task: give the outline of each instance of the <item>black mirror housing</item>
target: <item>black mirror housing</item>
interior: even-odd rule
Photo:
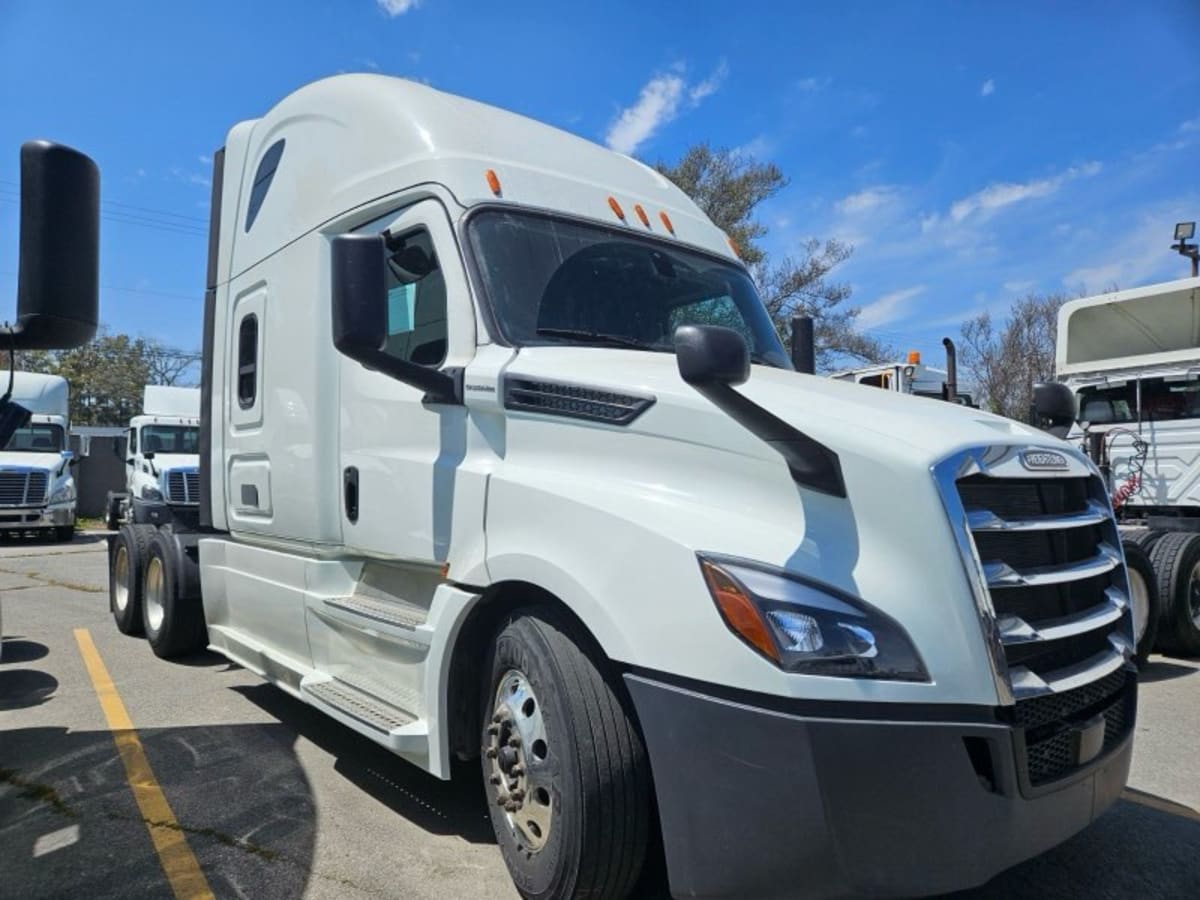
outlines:
[[[400,359],[383,351],[388,331],[388,275],[385,237],[381,234],[348,234],[335,237],[331,242],[331,280],[332,338],[336,349],[346,356],[412,386],[426,391],[425,402],[462,404],[462,369],[438,370]]]
[[[683,325],[674,332],[674,342],[679,372],[684,381],[690,385],[699,386],[715,384],[738,385],[748,380],[750,373],[750,356],[748,347],[742,335],[736,331],[725,327],[704,325]]]
[[[98,322],[99,214],[99,171],[92,159],[71,148],[45,141],[30,141],[21,147],[20,258],[16,323],[8,331],[15,349],[68,349],[85,344],[95,335]]]
[[[1077,415],[1076,399],[1074,393],[1067,385],[1060,382],[1037,383],[1033,387],[1033,402],[1034,424],[1041,427],[1045,424],[1054,427],[1069,426],[1075,422]]]

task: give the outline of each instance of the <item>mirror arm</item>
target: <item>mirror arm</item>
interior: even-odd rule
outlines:
[[[834,451],[785,422],[740,393],[731,386],[721,382],[692,384],[700,393],[732,419],[765,442],[785,459],[796,482],[826,494],[844,499],[847,495],[839,458]]]
[[[369,368],[374,369],[411,386],[426,391],[422,402],[428,404],[440,404],[461,405],[463,401],[463,368],[451,367],[441,370],[432,369],[396,358],[380,350],[364,350],[360,348],[353,355],[338,347],[342,352]]]

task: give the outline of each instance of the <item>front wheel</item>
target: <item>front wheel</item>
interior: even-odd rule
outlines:
[[[637,881],[646,853],[650,824],[650,776],[646,751],[621,684],[592,642],[574,621],[546,606],[516,612],[496,635],[486,671],[481,762],[493,825],[503,857],[519,893],[528,900],[566,900],[571,897],[616,900],[627,897]]]
[[[1146,662],[1157,641],[1160,625],[1161,605],[1158,594],[1156,576],[1148,554],[1140,543],[1124,542],[1123,549],[1126,560],[1136,647],[1136,663],[1140,669]]]

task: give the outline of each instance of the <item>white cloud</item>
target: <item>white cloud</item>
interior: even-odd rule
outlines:
[[[855,322],[860,329],[875,328],[904,318],[908,312],[906,308],[910,301],[925,291],[925,285],[918,285],[885,294],[861,308]]]
[[[1182,133],[1200,132],[1200,116],[1180,123],[1179,130]]]
[[[995,80],[990,78],[984,81],[980,89],[980,97],[987,97],[991,95],[995,92]]]
[[[886,185],[881,185],[867,188],[847,196],[836,202],[835,207],[837,211],[843,215],[853,215],[871,212],[891,202],[895,197],[895,189]]]
[[[718,90],[728,74],[728,66],[725,60],[721,60],[715,70],[705,79],[692,87],[689,91],[689,98],[692,104],[695,105]]]
[[[832,79],[827,76],[822,77],[808,77],[798,80],[795,84],[797,88],[804,93],[816,93],[824,90],[830,86]]]
[[[1032,280],[1010,280],[1003,283],[1004,290],[1014,294],[1025,294],[1029,292],[1034,288],[1036,283]]]
[[[733,152],[738,155],[746,156],[761,160],[769,157],[775,152],[775,143],[765,135],[758,135],[748,142],[735,148]]]
[[[610,126],[605,138],[607,147],[621,153],[632,154],[661,127],[677,117],[681,104],[685,97],[693,107],[718,90],[728,71],[728,65],[723,60],[707,78],[689,87],[683,75],[683,64],[676,64],[671,71],[656,75],[642,87],[638,99],[633,105],[622,110]]]
[[[1102,167],[1099,162],[1092,161],[1079,166],[1074,166],[1055,176],[1023,182],[1001,182],[990,185],[977,192],[955,202],[950,208],[949,215],[954,222],[959,223],[977,213],[987,214],[1022,201],[1052,194],[1069,181],[1082,177],[1091,177],[1099,173]]]
[[[212,157],[206,154],[202,154],[197,158],[202,165],[209,166],[214,162]]]
[[[418,7],[423,0],[376,0],[378,7],[387,15],[393,18],[404,14]]]
[[[1124,233],[1104,242],[1104,251],[1096,253],[1091,261],[1066,274],[1062,279],[1063,286],[1069,290],[1083,290],[1090,294],[1104,292],[1116,287],[1124,289],[1153,281],[1187,277],[1187,262],[1167,249],[1173,223],[1182,219],[1186,211],[1195,207],[1196,195],[1166,203],[1141,209],[1135,224]]]

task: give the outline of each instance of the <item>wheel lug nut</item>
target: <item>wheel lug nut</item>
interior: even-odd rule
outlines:
[[[493,759],[497,757],[498,753],[497,749],[494,747],[488,747],[485,752],[486,758]]]
[[[513,766],[510,770],[509,774],[514,777],[519,777],[525,773],[524,767],[519,763]]]
[[[514,735],[509,738],[508,742],[508,746],[515,748],[519,747],[521,745],[521,741],[520,736]]]
[[[524,791],[519,789],[511,791],[511,797],[514,801],[519,802],[523,800],[524,796]]]
[[[501,784],[502,780],[501,776],[497,775],[492,775],[489,780],[491,784],[496,785]]]
[[[493,715],[492,721],[495,723],[499,723],[503,721],[503,717],[501,713],[498,712]]]
[[[492,724],[488,726],[487,731],[488,735],[497,735],[500,730],[500,726],[497,724]]]
[[[498,794],[496,802],[500,806],[505,806],[511,802],[509,795],[505,793]]]

